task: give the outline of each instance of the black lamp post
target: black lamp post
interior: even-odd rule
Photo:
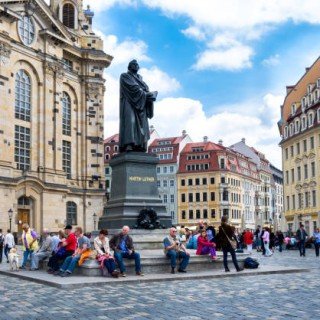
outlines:
[[[94,228],[94,232],[96,229],[97,215],[95,212],[93,215]]]
[[[11,226],[13,214],[13,210],[11,208],[8,210],[9,222],[9,227],[11,233]]]

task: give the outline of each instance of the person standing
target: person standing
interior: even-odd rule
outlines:
[[[270,249],[269,244],[270,246],[270,233],[267,227],[266,227],[264,228],[263,229],[263,233],[262,237],[264,248],[265,253],[264,255],[268,257],[273,255],[272,251]]]
[[[33,254],[31,261],[31,269],[29,270],[33,271],[38,270],[39,266],[39,262],[40,260],[44,260],[49,257],[52,253],[52,239],[48,230],[49,229],[43,229],[42,236],[42,242],[40,247],[38,251]]]
[[[121,276],[126,277],[125,273],[126,269],[123,262],[123,258],[130,259],[135,259],[135,267],[136,275],[143,276],[143,274],[141,271],[140,254],[134,250],[133,241],[129,235],[130,229],[128,226],[123,226],[122,231],[118,234],[113,236],[110,241],[110,246],[113,251],[114,249],[114,256],[119,267]]]
[[[315,232],[313,234],[313,238],[314,242],[315,250],[316,257],[319,257],[319,253],[320,241],[320,231],[318,227]]]
[[[255,243],[257,252],[261,252],[262,251],[261,244],[262,240],[261,239],[261,227],[262,226],[258,225],[256,230],[254,234],[255,238]]]
[[[2,229],[0,229],[0,263],[2,263],[2,261],[3,251],[5,238],[2,232]]]
[[[235,237],[234,232],[232,228],[228,223],[228,217],[226,216],[222,216],[221,221],[221,226],[219,227],[218,240],[221,246],[223,253],[223,261],[224,267],[226,272],[231,272],[229,271],[227,258],[228,252],[231,254],[232,260],[235,267],[238,272],[243,270],[243,269],[239,267],[238,262],[236,256],[235,250],[231,245],[230,240],[235,239]]]
[[[297,230],[296,234],[296,238],[298,242],[299,251],[300,253],[300,257],[303,256],[305,257],[305,243],[308,235],[307,234],[304,228],[304,225],[302,224],[300,224],[300,228]]]
[[[38,250],[38,239],[37,241],[38,236],[36,232],[30,228],[30,226],[26,223],[25,222],[22,226],[23,231],[22,235],[23,251],[23,259],[21,267],[21,269],[26,269],[26,265],[29,255],[31,260],[32,261],[34,253],[34,252]]]
[[[6,257],[7,261],[8,264],[9,262],[8,255],[10,251],[14,246],[15,248],[15,242],[13,234],[12,234],[10,229],[8,229],[5,237],[4,244],[4,253]]]
[[[277,231],[277,235],[276,236],[278,244],[279,250],[279,252],[282,252],[283,246],[282,248],[284,241],[284,236],[282,232],[283,231]]]
[[[179,265],[178,272],[180,272],[185,273],[189,262],[190,255],[183,244],[181,243],[180,239],[176,235],[177,231],[176,228],[172,227],[169,231],[169,235],[165,237],[163,241],[164,247],[164,252],[166,256],[170,259],[171,269],[171,273],[173,274],[175,273],[176,263],[177,258],[181,260]]]
[[[251,254],[252,254],[252,253],[253,237],[254,239],[252,232],[247,228],[243,235],[243,241],[247,248],[248,253]]]

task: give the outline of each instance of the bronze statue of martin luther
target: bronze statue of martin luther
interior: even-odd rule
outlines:
[[[138,62],[136,60],[132,60],[128,66],[128,71],[120,75],[120,119],[119,142],[120,152],[128,152],[130,151],[147,152],[147,144],[150,137],[148,119],[153,118],[154,107],[153,105],[156,100],[158,91],[150,92],[147,84],[143,81],[141,76],[138,74],[139,66]]]

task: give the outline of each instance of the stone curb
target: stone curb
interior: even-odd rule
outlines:
[[[64,289],[73,289],[87,287],[92,287],[110,285],[118,285],[140,283],[160,282],[171,281],[191,280],[200,279],[198,280],[207,279],[216,279],[236,277],[277,274],[305,273],[312,271],[312,268],[289,268],[287,269],[263,270],[245,270],[240,273],[235,272],[214,274],[207,273],[205,274],[177,274],[173,275],[169,274],[158,274],[154,276],[149,275],[142,277],[131,276],[127,278],[114,279],[110,278],[111,279],[102,278],[102,281],[74,283],[68,283],[62,284],[58,282],[36,278],[8,271],[0,270],[0,274],[4,275],[53,287]]]

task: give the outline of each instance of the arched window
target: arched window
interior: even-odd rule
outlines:
[[[75,25],[75,9],[73,5],[69,3],[68,3],[63,6],[63,23],[66,27],[74,29]]]
[[[292,136],[294,133],[294,126],[292,122],[289,126],[289,136]]]
[[[110,159],[110,155],[109,154],[105,154],[105,160],[109,160]]]
[[[64,135],[72,136],[71,135],[71,99],[67,92],[63,92],[62,105],[62,130]]]
[[[320,121],[320,108],[318,108],[317,111],[317,120],[319,124]]]
[[[288,136],[288,129],[287,125],[284,129],[284,138],[285,140]]]
[[[16,74],[15,81],[15,117],[22,120],[26,121],[30,121],[31,107],[31,82],[30,78],[27,73],[23,70],[19,70]]]
[[[31,19],[31,18],[27,16],[24,16],[19,20],[18,25],[18,31],[21,41],[26,45],[30,45],[33,41],[35,37],[35,29],[34,24]]]
[[[73,225],[77,225],[77,207],[76,203],[69,201],[66,205],[66,218],[67,224]]]

